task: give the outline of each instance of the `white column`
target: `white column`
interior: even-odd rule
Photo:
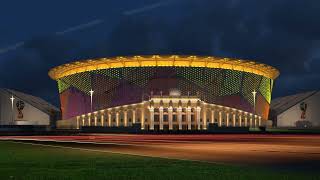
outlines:
[[[247,114],[245,114],[245,127],[249,126],[248,125],[248,121]]]
[[[257,115],[254,115],[254,127],[257,127]]]
[[[145,120],[144,113],[144,109],[142,106],[141,111],[141,123],[140,121],[141,125],[141,130],[144,130],[145,128]]]
[[[124,110],[124,126],[127,127],[128,125],[127,111],[128,110]]]
[[[229,127],[229,112],[227,112],[226,115],[226,126]]]
[[[233,123],[233,127],[237,126],[236,125],[236,115],[237,114],[233,113],[233,120],[232,118]]]
[[[91,126],[91,113],[88,113],[88,126]]]
[[[80,116],[77,116],[76,119],[76,129],[79,129],[80,127],[80,121],[79,123]]]
[[[201,130],[200,117],[201,113],[200,115],[201,109],[199,106],[196,108],[196,115],[197,129],[200,130]]]
[[[150,130],[154,130],[154,108],[152,107],[149,108],[150,116]]]
[[[135,124],[136,122],[136,111],[134,110],[132,110],[132,123]]]
[[[221,127],[222,125],[222,111],[219,111],[219,119],[218,126]]]
[[[187,112],[187,116],[188,130],[191,130],[191,107],[187,107],[186,112]]]
[[[108,113],[108,126],[111,127],[112,125],[112,118],[110,110]]]
[[[252,122],[253,124],[252,120],[253,121],[252,117],[253,118],[251,113],[250,118],[250,122],[249,127],[252,127]]]
[[[211,110],[211,120],[210,120],[213,125],[214,122],[214,120],[215,116],[214,118],[215,114],[215,110]]]
[[[85,115],[82,115],[82,126],[85,126]]]
[[[94,126],[97,126],[97,112],[94,112]]]
[[[104,110],[101,110],[100,113],[101,117],[100,118],[100,124],[102,128],[104,125]]]
[[[119,117],[120,116],[118,110],[116,113],[116,127],[119,127],[120,126]]]
[[[207,128],[207,119],[206,114],[207,116],[206,112],[207,114],[206,109],[206,107],[205,106],[203,107],[202,118],[203,130],[206,130]]]
[[[168,106],[168,114],[169,126],[169,130],[172,130],[173,128],[173,121],[172,123],[173,117],[173,109],[171,105],[169,108]]]
[[[177,117],[179,125],[179,130],[182,130],[182,108],[180,105],[177,109],[177,115],[178,113]]]
[[[261,126],[261,117],[259,117],[259,123],[258,121],[259,124],[257,125]]]
[[[160,124],[159,127],[160,125],[159,129],[162,130],[163,130],[163,108],[164,107],[160,106],[159,111],[159,120]]]
[[[242,114],[240,112],[239,117],[239,127],[242,127]]]

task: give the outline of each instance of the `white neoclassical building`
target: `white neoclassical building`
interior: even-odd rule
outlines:
[[[60,128],[74,128],[79,129],[84,126],[117,127],[131,127],[135,125],[141,127],[141,130],[159,131],[168,130],[207,130],[210,124],[220,127],[253,127],[264,126],[265,123],[260,116],[247,112],[229,107],[212,104],[207,103],[194,96],[153,96],[147,101],[143,101],[140,103],[114,107],[101,110],[77,116],[71,119],[59,121],[57,125]]]

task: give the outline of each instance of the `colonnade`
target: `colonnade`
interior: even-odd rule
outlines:
[[[77,128],[84,126],[120,127],[129,127],[139,123],[142,130],[198,130],[207,130],[210,123],[212,126],[225,127],[255,127],[262,126],[263,124],[261,117],[248,112],[228,107],[201,102],[195,103],[174,103],[159,103],[146,101],[141,103],[132,105],[121,106],[85,114],[76,117]]]

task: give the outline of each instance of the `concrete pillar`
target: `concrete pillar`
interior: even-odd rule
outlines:
[[[211,110],[211,116],[210,121],[213,125],[214,121],[215,115],[215,110]]]
[[[127,127],[128,125],[127,111],[128,110],[124,110],[124,126]]]
[[[257,115],[254,115],[254,127],[257,127]]]
[[[173,119],[173,109],[171,105],[168,109],[168,114],[169,126],[169,130],[172,130],[173,128],[173,121],[172,123]]]
[[[233,120],[233,127],[236,127],[236,115],[237,114],[233,113],[232,122]]]
[[[197,129],[200,130],[201,130],[200,118],[201,114],[200,115],[201,109],[198,105],[198,107],[196,107],[196,115]]]
[[[248,121],[247,114],[245,114],[245,125],[243,126],[247,127],[248,125]]]
[[[239,117],[239,127],[242,127],[242,114],[240,112]]]
[[[253,117],[251,113],[250,118],[249,128],[250,127],[254,126],[253,125],[253,121],[252,123],[253,120]]]
[[[207,128],[207,115],[206,108],[204,105],[202,112],[202,118],[203,130],[206,130]]]
[[[135,124],[136,122],[136,111],[134,110],[132,110],[132,123]]]
[[[219,119],[218,126],[221,127],[222,125],[222,111],[219,111]]]
[[[154,130],[154,108],[152,107],[149,108],[150,118],[150,130]]]
[[[80,121],[79,123],[80,116],[77,116],[76,119],[76,129],[79,129],[80,127]]]
[[[85,126],[85,115],[82,115],[82,126]]]
[[[88,126],[91,126],[91,113],[88,113]]]
[[[229,112],[227,112],[226,115],[226,126],[229,127]]]
[[[159,121],[160,125],[159,123],[159,129],[162,130],[163,130],[163,108],[164,107],[160,106],[159,111]]]
[[[120,116],[120,115],[118,111],[116,113],[116,127],[119,127],[120,125],[120,118],[119,120]]]
[[[182,108],[180,105],[177,109],[177,117],[179,126],[179,130],[182,130]]]
[[[258,126],[261,126],[261,117],[257,117],[259,118],[258,121],[259,119]]]
[[[104,125],[104,110],[101,110],[100,113],[101,117],[100,118],[100,124],[102,128]]]
[[[112,125],[112,116],[110,110],[108,113],[108,126],[111,127]]]
[[[97,126],[97,112],[94,112],[94,126]]]
[[[187,125],[188,123],[187,127],[188,125],[188,130],[191,130],[191,107],[187,107],[186,111],[187,113]]]
[[[144,130],[145,128],[145,120],[144,111],[144,107],[142,107],[140,111],[141,111],[141,123],[140,121],[141,125],[141,130]]]

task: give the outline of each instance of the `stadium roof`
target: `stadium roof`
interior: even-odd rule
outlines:
[[[282,113],[283,112],[299,103],[304,100],[310,97],[320,91],[310,91],[302,93],[301,93],[288,96],[277,98],[272,100],[270,106],[271,112],[272,110],[273,115],[277,115]]]
[[[237,59],[225,58],[214,57],[210,56],[206,57],[202,56],[180,56],[176,55],[166,56],[152,55],[154,56],[141,56],[119,57],[108,58],[92,59],[82,61],[78,61],[62,65],[51,69],[48,74],[52,79],[56,80],[66,76],[78,73],[102,69],[116,68],[129,67],[163,67],[167,66],[184,67],[196,67],[217,68],[234,70],[252,73],[264,76],[268,78],[274,79],[278,77],[280,73],[277,69],[271,66],[265,64],[259,63],[253,61]]]
[[[49,114],[53,111],[55,112],[59,112],[60,111],[58,108],[44,100],[38,97],[37,97],[27,94],[17,91],[9,89],[1,88],[0,87],[0,91],[4,92],[10,95],[10,96],[12,95],[16,98],[18,98],[33,106],[43,112]]]

